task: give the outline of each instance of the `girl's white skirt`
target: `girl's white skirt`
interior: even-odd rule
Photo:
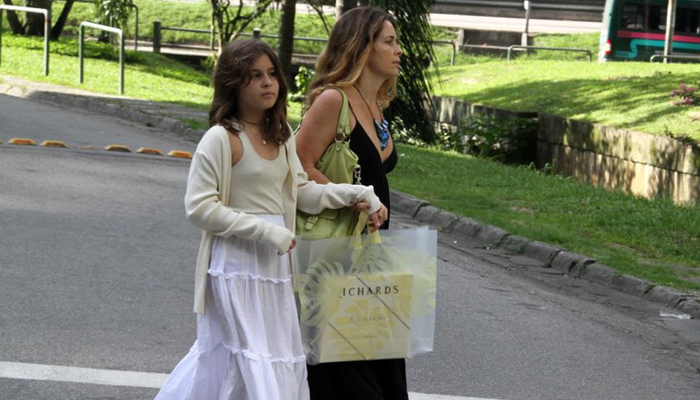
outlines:
[[[189,352],[174,369],[155,400],[305,400],[309,398],[305,358],[300,336],[288,255],[279,256],[272,245],[236,237],[224,238],[216,237],[213,243],[207,287],[206,312],[197,316],[197,339]],[[276,215],[259,216],[284,227],[283,217]]]

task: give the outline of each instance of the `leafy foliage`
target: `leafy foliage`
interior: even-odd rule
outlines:
[[[697,88],[692,86],[686,85],[685,83],[681,83],[678,89],[673,90],[670,94],[672,98],[675,97],[679,97],[679,100],[674,101],[674,105],[681,105],[692,106],[700,104],[700,96],[697,92]]]
[[[476,115],[463,120],[454,134],[443,135],[442,141],[444,149],[455,150],[465,153],[502,162],[516,164],[527,164],[535,161],[537,126],[534,120],[526,118],[500,118],[488,115]]]
[[[95,12],[97,17],[101,24],[115,27],[127,31],[128,27],[127,23],[132,9],[134,5],[133,0],[95,0]]]
[[[402,136],[417,138],[428,143],[433,143],[436,139],[435,130],[431,121],[433,107],[430,95],[432,88],[431,78],[428,69],[430,62],[436,58],[432,45],[432,35],[433,31],[427,19],[434,1],[391,0],[388,4],[388,10],[394,15],[397,25],[397,32],[404,55],[401,61],[401,73],[398,79],[398,97],[392,102],[387,114],[391,121],[395,131],[400,131]]]
[[[236,7],[230,7],[234,4],[229,0],[209,0],[212,8],[212,18],[218,32],[219,49],[222,49],[225,44],[236,39],[241,32],[253,21],[262,15],[274,0],[258,0],[253,8],[245,7],[243,1],[240,1]]]
[[[300,66],[298,72],[294,78],[296,90],[295,89],[288,99],[291,101],[298,102],[302,102],[305,94],[306,93],[315,73],[313,68],[309,68],[305,66]]]

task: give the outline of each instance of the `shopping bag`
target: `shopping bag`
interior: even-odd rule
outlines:
[[[317,240],[296,239],[295,260],[297,267],[298,299],[301,333],[308,364],[343,361],[404,358],[433,350],[436,299],[437,232],[426,227],[380,231],[370,234]]]

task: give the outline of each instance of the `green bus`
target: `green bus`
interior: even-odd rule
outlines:
[[[664,52],[668,0],[607,0],[604,11],[598,61],[615,60],[643,60],[648,61],[652,55]],[[695,55],[700,55],[700,0],[677,0],[676,17],[673,44],[673,54],[681,53]]]

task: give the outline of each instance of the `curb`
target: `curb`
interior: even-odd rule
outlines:
[[[409,214],[415,219],[439,230],[454,233],[484,242],[491,248],[498,248],[510,254],[516,254],[542,262],[545,266],[563,272],[565,276],[576,279],[582,279],[607,286],[622,292],[642,298],[688,314],[693,318],[700,319],[700,298],[690,294],[686,294],[672,288],[658,285],[640,278],[623,274],[586,256],[570,252],[555,246],[514,235],[500,228],[482,223],[467,217],[460,217],[452,213],[431,206],[429,202],[395,190],[390,190],[392,208]]]

